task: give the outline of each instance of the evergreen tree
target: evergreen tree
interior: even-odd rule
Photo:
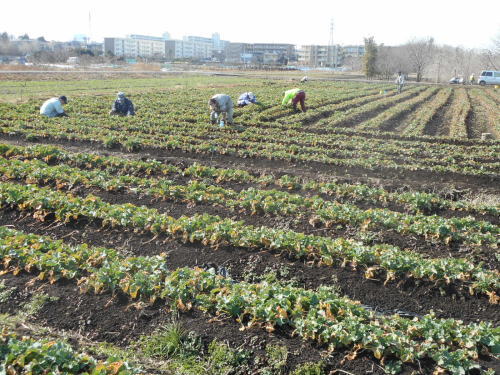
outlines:
[[[6,43],[8,43],[10,41],[9,34],[8,36],[7,32],[4,32],[0,34],[0,41]]]
[[[376,75],[377,47],[373,36],[368,38],[364,38],[365,47],[364,64],[364,73],[367,78],[372,78]]]

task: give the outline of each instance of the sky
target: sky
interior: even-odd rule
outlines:
[[[217,31],[223,40],[235,42],[286,43],[299,45],[310,44],[328,44],[330,37],[330,21],[334,22],[333,39],[336,45],[363,44],[363,38],[373,36],[377,44],[394,45],[403,44],[413,38],[434,37],[436,43],[471,48],[488,48],[495,36],[500,35],[500,0],[416,0],[411,2],[404,0],[322,0],[291,0],[283,1],[261,0],[240,1],[216,0],[169,0],[159,1],[147,0],[133,1],[129,0],[107,1],[103,0],[57,1],[26,0],[22,1],[4,0],[0,9],[0,31],[17,36],[27,33],[32,38],[43,36],[48,40],[72,40],[76,34],[90,34],[91,40],[102,42],[104,37],[123,37],[129,34],[139,34],[159,36],[168,31],[173,39],[180,39],[185,35],[209,36]]]

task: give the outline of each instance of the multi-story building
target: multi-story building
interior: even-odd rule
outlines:
[[[302,65],[312,66],[317,67],[335,67],[341,65],[342,55],[342,49],[340,46],[336,45],[331,46],[327,45],[302,45],[298,52],[298,63]]]
[[[165,58],[165,39],[162,37],[158,37],[138,35],[130,35],[126,38],[104,38],[104,52],[109,53],[110,52],[116,56],[122,56],[132,58],[136,57],[151,58]]]
[[[325,45],[302,45],[298,52],[299,56],[298,60],[298,64],[316,67],[337,67],[342,65],[346,57],[361,57],[364,53],[364,46],[345,46],[335,45],[331,46]]]
[[[165,42],[166,55],[167,59],[206,59],[211,58],[212,54],[212,45],[204,42],[193,41],[187,40],[169,40]]]
[[[152,57],[165,58],[165,39],[162,37],[149,36],[139,35],[129,35],[128,39],[136,40],[137,48],[136,46],[137,56],[142,57]],[[131,51],[134,50],[133,43],[130,43]]]
[[[290,61],[296,61],[297,57],[294,45],[290,44],[264,43],[256,43],[252,44],[248,43],[227,43],[225,49],[226,57],[226,61],[230,63],[258,64],[273,65],[285,65]]]
[[[220,53],[228,42],[221,40],[219,34],[216,33],[210,38],[195,36],[186,36],[181,40],[171,40],[169,33],[164,33],[162,37],[139,35],[130,35],[125,38],[105,38],[104,48],[104,52],[112,53],[116,56],[122,56],[132,58],[136,57],[153,58],[182,59],[195,59],[199,60],[212,58],[215,52]]]
[[[122,56],[130,58],[141,57],[148,58],[187,59],[202,60],[215,58],[219,61],[224,60],[229,63],[259,65],[286,65],[290,62],[297,62],[302,65],[314,66],[335,67],[342,65],[344,57],[358,57],[364,55],[364,46],[348,46],[306,45],[297,51],[293,44],[271,43],[231,43],[227,41],[221,40],[219,33],[214,33],[211,38],[191,35],[183,37],[183,40],[170,40],[170,34],[166,33],[161,37],[138,35],[130,35],[125,38],[105,38],[104,51],[112,53],[116,56]]]
[[[348,45],[342,47],[342,54],[344,58],[347,57],[360,57],[364,55],[365,53],[365,49],[364,45]]]
[[[167,59],[194,59],[198,60],[205,59],[209,59],[213,57],[217,54],[223,51],[224,47],[228,42],[220,39],[219,34],[215,33],[211,38],[196,36],[187,36],[183,37],[183,40],[169,40],[165,42],[166,53]]]
[[[225,61],[231,63],[245,63],[247,64],[252,62],[253,54],[253,48],[252,44],[246,43],[231,43],[226,44],[225,51]]]

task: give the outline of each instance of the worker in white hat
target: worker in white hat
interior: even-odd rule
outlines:
[[[209,100],[208,104],[211,111],[210,115],[210,119],[212,124],[216,124],[219,119],[220,121],[219,126],[223,127],[226,120],[229,125],[233,125],[233,116],[234,110],[233,103],[229,95],[223,94],[216,94]]]

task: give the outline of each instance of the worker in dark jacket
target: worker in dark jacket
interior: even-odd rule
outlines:
[[[125,95],[122,91],[117,94],[117,98],[113,104],[112,109],[109,114],[112,115],[128,116],[132,116],[135,115],[134,107],[132,101],[125,97]]]

